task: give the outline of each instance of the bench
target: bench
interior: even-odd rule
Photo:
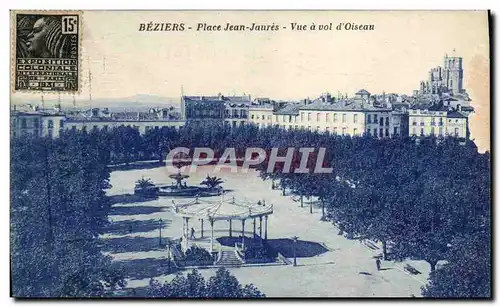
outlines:
[[[409,264],[406,264],[404,268],[404,270],[408,272],[413,275],[421,274],[422,273],[415,268]]]

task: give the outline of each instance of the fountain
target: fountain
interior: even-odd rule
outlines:
[[[191,197],[198,196],[212,196],[221,194],[221,190],[220,185],[222,182],[221,178],[207,176],[207,178],[200,184],[208,187],[194,186],[187,186],[186,180],[191,176],[181,173],[181,168],[186,165],[185,161],[178,161],[174,164],[178,169],[177,173],[168,175],[168,177],[175,181],[170,185],[164,185],[158,187],[158,195],[163,196],[184,196],[182,197],[191,196]]]

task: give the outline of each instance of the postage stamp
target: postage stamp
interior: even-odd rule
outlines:
[[[11,68],[14,72],[13,90],[19,91],[76,92],[80,90],[79,78],[80,66],[81,13],[77,11],[47,12],[12,12],[11,26],[13,31],[12,39],[13,47],[13,61]]]
[[[492,297],[492,193],[490,29],[490,11],[208,11],[86,10],[82,12],[17,12],[12,18],[14,40],[11,62],[15,64],[15,87],[10,98],[10,193],[0,193],[10,205],[10,289],[13,298],[152,298],[194,299],[321,298],[450,298],[483,299]]]

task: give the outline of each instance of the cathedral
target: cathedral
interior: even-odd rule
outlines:
[[[419,94],[439,94],[448,93],[453,96],[466,93],[463,87],[463,78],[462,57],[450,57],[445,54],[444,61],[444,67],[440,66],[430,69],[427,81],[421,81],[420,84]]]

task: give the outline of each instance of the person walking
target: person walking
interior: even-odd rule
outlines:
[[[381,267],[381,262],[380,258],[377,258],[376,263],[377,271],[380,271]]]
[[[192,226],[191,231],[190,239],[193,240],[195,239],[195,230]]]

